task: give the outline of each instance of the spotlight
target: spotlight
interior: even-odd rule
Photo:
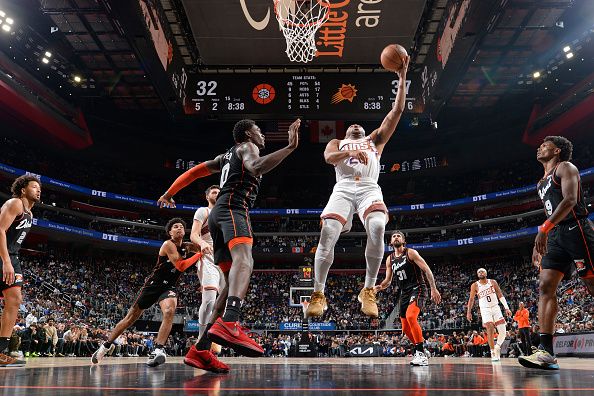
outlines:
[[[4,11],[0,10],[0,17],[5,17],[6,15]]]
[[[11,18],[6,18],[6,23],[10,25],[12,25],[14,22],[15,21]]]
[[[2,27],[2,29],[6,32],[10,32],[11,28],[9,25],[5,24]]]
[[[566,58],[569,59],[573,58],[574,54],[572,52],[568,52],[566,55]]]
[[[437,122],[433,122],[432,121],[431,126],[434,130],[437,130],[438,129],[438,125]]]
[[[563,52],[567,53],[568,52],[571,50],[570,46],[566,46],[563,48]]]
[[[79,76],[74,76],[74,81],[78,83],[82,81],[81,77]]]
[[[47,51],[45,53],[45,57],[49,58],[53,56],[52,55],[51,52]]]
[[[537,71],[533,73],[533,78],[539,78],[541,75],[542,74],[538,71]]]
[[[46,58],[44,57],[43,56],[42,61],[44,64],[48,64],[49,62],[50,61]]]

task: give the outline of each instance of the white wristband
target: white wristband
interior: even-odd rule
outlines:
[[[503,296],[499,298],[499,300],[503,306],[506,310],[509,310],[509,307],[505,298],[505,296],[504,298]]]

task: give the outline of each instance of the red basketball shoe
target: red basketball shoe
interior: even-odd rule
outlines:
[[[218,318],[209,331],[208,334],[210,340],[224,346],[234,349],[239,354],[249,357],[258,357],[263,356],[264,352],[263,348],[246,334],[245,334],[244,330],[239,324],[239,322],[223,322],[221,318]]]
[[[218,359],[212,352],[208,351],[198,351],[193,344],[190,349],[186,355],[184,359],[184,363],[190,366],[204,370],[213,372],[218,373],[228,373],[230,370],[229,366],[218,360]]]

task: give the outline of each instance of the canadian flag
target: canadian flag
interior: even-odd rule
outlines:
[[[326,143],[334,139],[341,139],[345,137],[344,122],[342,121],[310,121],[310,130],[311,142],[316,143]]]

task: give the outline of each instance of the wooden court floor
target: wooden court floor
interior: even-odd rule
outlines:
[[[432,358],[429,367],[410,367],[408,358],[340,358],[336,359],[292,358],[222,358],[233,368],[229,374],[223,375],[209,373],[183,365],[181,358],[169,358],[165,365],[155,368],[145,366],[145,358],[108,358],[98,366],[92,367],[88,358],[31,358],[25,368],[4,368],[0,370],[0,395],[22,396],[27,395],[77,395],[81,396],[136,395],[309,395],[313,396],[332,395],[400,395],[405,396],[470,395],[515,395],[538,396],[561,395],[594,395],[594,359],[560,358],[561,370],[553,372],[522,368],[515,359],[506,359],[492,364],[489,359],[469,358]]]

